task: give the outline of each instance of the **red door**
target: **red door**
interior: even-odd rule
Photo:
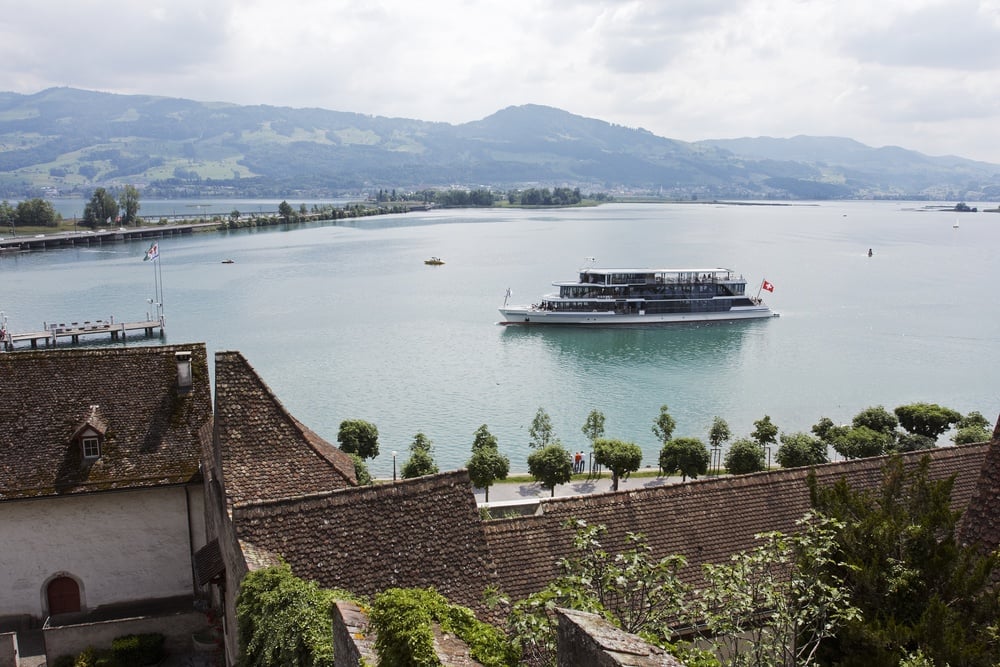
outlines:
[[[57,577],[50,582],[47,589],[49,616],[80,611],[80,592],[77,582],[69,577]]]

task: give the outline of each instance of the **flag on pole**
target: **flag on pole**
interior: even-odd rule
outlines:
[[[144,257],[144,261],[156,260],[159,256],[158,249],[158,243],[154,242],[146,252]]]
[[[761,287],[762,289],[773,293],[774,289],[774,285],[768,281],[764,280]]]

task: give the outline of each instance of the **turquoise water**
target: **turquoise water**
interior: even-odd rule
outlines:
[[[765,413],[785,432],[807,430],[823,415],[842,423],[867,406],[930,401],[996,418],[1000,402],[992,373],[1000,364],[1000,309],[995,304],[1000,214],[964,214],[956,230],[954,214],[925,212],[901,203],[826,203],[794,206],[620,205],[553,211],[488,210],[437,211],[294,229],[205,234],[160,240],[167,343],[205,341],[211,351],[241,350],[292,414],[333,443],[341,420],[360,417],[378,425],[382,454],[371,466],[376,475],[391,474],[393,449],[403,458],[415,432],[427,434],[442,470],[460,467],[468,457],[474,430],[486,422],[517,470],[525,470],[529,424],[540,406],[551,415],[557,437],[571,450],[586,447],[580,428],[592,408],[605,413],[607,435],[635,441],[644,449],[646,465],[655,465],[658,444],[649,429],[663,403],[679,423],[676,434],[705,438],[714,415],[725,418],[736,436],[747,435]],[[781,318],[723,325],[596,330],[499,327],[497,310],[509,286],[515,302],[533,302],[557,280],[570,279],[591,255],[599,266],[728,267],[744,274],[752,286],[769,279],[776,291],[762,294]],[[47,321],[142,318],[154,293],[153,265],[141,260],[147,244],[139,243],[0,256],[0,305],[13,331],[34,330]],[[424,258],[442,256],[445,266],[424,266]]]

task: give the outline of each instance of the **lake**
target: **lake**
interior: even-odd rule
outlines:
[[[160,240],[160,263],[168,343],[205,342],[210,350],[240,350],[294,416],[334,444],[342,419],[363,418],[379,426],[381,454],[370,466],[376,476],[391,475],[393,449],[402,463],[414,434],[422,431],[433,441],[435,458],[443,470],[464,465],[477,427],[486,422],[516,470],[526,470],[528,429],[539,406],[550,414],[556,435],[570,450],[587,449],[581,427],[592,408],[605,413],[607,435],[636,442],[644,449],[644,466],[655,466],[659,445],[650,429],[661,404],[667,404],[678,425],[675,435],[705,438],[715,415],[726,419],[736,437],[746,436],[765,413],[783,432],[806,431],[824,415],[842,424],[866,407],[927,401],[996,419],[1000,402],[991,372],[1000,366],[1000,313],[992,294],[999,274],[1000,214],[922,212],[922,205],[896,202],[826,202],[800,205],[624,204],[561,210],[447,210],[378,217],[285,229],[209,233]],[[765,278],[776,287],[765,299],[781,317],[741,323],[596,330],[502,327],[497,309],[510,287],[514,302],[535,302],[557,280],[572,279],[589,256],[601,267],[728,267],[746,276],[751,295]],[[0,255],[1,308],[12,331],[38,330],[44,322],[143,318],[154,295],[154,266],[141,260],[148,243]],[[442,266],[423,265],[432,254],[445,260]],[[128,345],[160,342],[132,337]]]

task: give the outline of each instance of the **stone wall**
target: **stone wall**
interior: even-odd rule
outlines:
[[[637,636],[624,632],[599,616],[588,613],[565,609],[557,609],[558,619],[557,667],[576,667],[584,664],[590,667],[684,667],[682,663],[662,649],[647,643]]]
[[[43,628],[47,664],[52,664],[55,659],[64,655],[76,655],[89,646],[100,648],[110,648],[113,640],[117,637],[131,634],[158,633],[165,635],[165,650],[170,653],[186,652],[192,649],[191,635],[205,626],[206,621],[204,613],[192,611],[178,614],[150,617],[143,617]]]

